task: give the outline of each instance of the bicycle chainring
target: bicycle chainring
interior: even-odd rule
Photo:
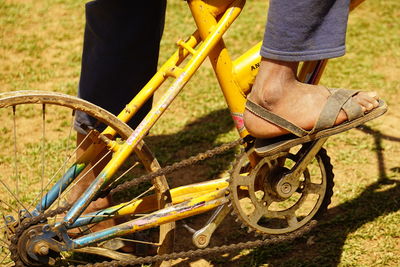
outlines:
[[[290,183],[286,182],[282,183],[284,177],[296,163],[297,159],[296,155],[286,152],[281,152],[277,154],[260,159],[253,168],[248,156],[254,151],[251,150],[238,156],[231,172],[230,189],[230,197],[234,210],[234,214],[242,224],[242,227],[247,227],[249,232],[253,231],[264,236],[288,234],[299,230],[312,220],[315,216],[325,210],[330,202],[333,185],[333,177],[332,166],[323,148],[322,150],[313,162],[294,183]]]

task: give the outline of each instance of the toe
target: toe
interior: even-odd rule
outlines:
[[[379,99],[379,97],[377,93],[378,92],[368,92],[367,94],[369,97],[374,99],[377,100]]]
[[[369,92],[367,93],[357,94],[356,100],[365,110],[363,111],[369,111],[379,106],[379,102],[376,100],[380,98],[378,98],[376,93],[374,92]]]
[[[371,110],[373,108],[373,104],[367,100],[363,98],[358,98],[357,101],[358,103],[361,107],[363,112],[365,112]]]

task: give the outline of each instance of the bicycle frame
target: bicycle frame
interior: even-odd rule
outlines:
[[[69,250],[153,227],[170,222],[193,216],[213,209],[228,202],[226,196],[229,183],[225,178],[218,179],[197,184],[179,187],[170,190],[171,206],[163,209],[155,206],[154,196],[148,196],[89,214],[81,215],[84,211],[101,190],[105,189],[112,181],[112,176],[135,149],[143,138],[164,112],[207,57],[209,57],[236,127],[241,138],[246,138],[249,134],[244,127],[242,116],[246,99],[258,70],[260,60],[259,51],[262,43],[259,43],[235,60],[231,59],[222,37],[239,15],[246,0],[187,0],[190,9],[198,29],[185,41],[181,40],[177,42],[178,49],[118,116],[121,121],[128,122],[142,106],[169,77],[175,79],[165,93],[130,136],[124,144],[118,144],[111,139],[117,134],[111,127],[104,130],[99,136],[114,153],[112,158],[86,191],[75,203],[61,222],[54,227],[63,234],[66,245],[61,250]],[[74,180],[82,171],[88,163],[88,159],[96,153],[96,148],[87,150],[46,195],[36,207],[35,213],[49,208],[55,200]],[[154,211],[152,213],[131,221],[75,239],[70,239],[65,230],[99,222],[110,218],[109,214],[130,215]],[[304,62],[298,76],[301,81],[317,85],[328,60]],[[191,57],[184,66],[179,66],[190,54]],[[354,1],[353,8],[363,1]]]

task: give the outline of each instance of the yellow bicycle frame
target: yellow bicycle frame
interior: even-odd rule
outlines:
[[[118,116],[121,121],[126,122],[130,120],[143,105],[168,78],[172,78],[173,82],[139,125],[128,138],[124,144],[117,144],[111,139],[117,134],[111,127],[106,129],[99,135],[106,141],[108,146],[115,154],[92,184],[66,215],[62,224],[69,228],[75,227],[86,224],[93,214],[81,215],[85,209],[100,190],[104,189],[111,181],[111,177],[134,150],[160,117],[207,57],[210,59],[236,127],[241,138],[245,138],[249,134],[244,127],[242,115],[244,110],[246,96],[250,91],[261,60],[259,54],[261,42],[254,46],[236,60],[232,60],[222,38],[224,34],[240,13],[246,0],[187,0],[190,9],[198,29],[185,41],[181,40],[177,42],[178,49]],[[225,178],[177,188],[170,190],[173,206],[160,210],[154,204],[154,195],[115,206],[96,213],[99,221],[105,219],[103,215],[112,212],[117,215],[123,215],[155,211],[139,219],[135,220],[74,240],[69,248],[77,248],[113,237],[124,235],[188,217],[207,211],[227,202],[226,197],[226,190],[229,184]],[[328,60],[304,62],[298,76],[301,81],[310,83],[317,84]],[[78,160],[79,164],[84,163],[90,155],[86,155]],[[352,2],[352,9],[364,0],[357,0]],[[183,61],[190,56],[189,60],[181,67]]]

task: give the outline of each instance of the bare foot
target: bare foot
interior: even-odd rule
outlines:
[[[248,97],[252,101],[281,117],[306,130],[311,130],[315,124],[330,94],[326,88],[322,86],[304,84],[299,82],[296,77],[298,62],[288,62],[263,59],[252,90]],[[244,120],[246,129],[250,132],[252,136],[259,138],[269,138],[287,134],[287,131],[258,117],[246,109],[244,113]],[[361,92],[352,97],[354,101],[359,104],[364,112],[369,111],[379,106],[377,93],[373,92]],[[345,112],[341,111],[336,120],[335,125],[339,124],[347,120]]]

